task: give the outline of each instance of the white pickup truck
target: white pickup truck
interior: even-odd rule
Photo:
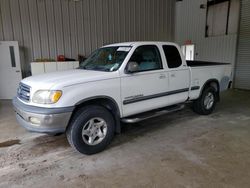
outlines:
[[[144,120],[153,117],[182,109],[184,105],[187,101],[193,101],[193,108],[196,113],[205,115],[209,114],[214,110],[216,103],[219,99],[220,92],[228,88],[231,81],[231,65],[224,63],[219,63],[191,61],[186,62],[179,48],[176,44],[167,42],[127,42],[125,43],[111,44],[98,49],[86,60],[82,63],[78,69],[68,71],[51,73],[29,77],[22,80],[18,89],[17,97],[13,99],[13,103],[16,114],[17,120],[22,126],[31,131],[49,133],[55,134],[65,132],[70,145],[78,151],[85,154],[93,154],[102,151],[111,141],[115,134],[121,131],[121,122],[132,123]]]

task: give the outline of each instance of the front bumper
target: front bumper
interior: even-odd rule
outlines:
[[[71,116],[74,107],[52,108],[46,108],[38,107],[27,105],[23,103],[18,99],[14,98],[12,101],[16,115],[17,120],[19,124],[28,130],[33,132],[50,133],[54,134],[59,133],[65,132],[67,126]],[[36,120],[35,122],[34,124],[34,120]]]

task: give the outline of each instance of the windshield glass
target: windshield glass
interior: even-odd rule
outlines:
[[[80,66],[80,69],[92,70],[105,71],[110,72],[118,70],[121,65],[126,57],[131,48],[130,46],[116,46],[112,47],[107,47],[101,48],[92,53]]]

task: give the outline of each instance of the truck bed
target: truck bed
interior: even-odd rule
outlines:
[[[228,65],[231,63],[226,63],[214,62],[200,61],[193,60],[193,61],[188,60],[186,61],[188,66],[193,67],[203,66],[207,66],[222,65]]]
[[[205,85],[207,81],[213,79],[213,80],[217,80],[219,84],[220,89],[218,90],[223,91],[227,89],[232,77],[231,76],[232,68],[231,64],[227,63],[206,62],[204,61],[187,61],[187,65],[190,67],[191,73],[191,87],[200,86],[201,86],[200,89]],[[200,94],[200,90],[192,90],[189,97],[191,100],[194,99],[198,98]]]

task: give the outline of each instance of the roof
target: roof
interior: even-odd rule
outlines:
[[[131,42],[127,42],[117,43],[105,45],[104,47],[119,46],[131,46],[140,45],[155,44],[161,44],[159,45],[165,44],[172,45],[176,45],[175,43],[163,41],[133,41]]]

